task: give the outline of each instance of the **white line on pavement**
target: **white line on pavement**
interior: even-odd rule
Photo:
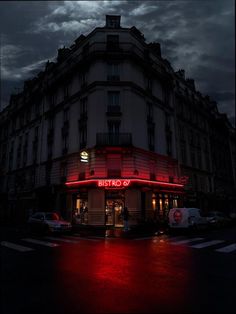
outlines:
[[[203,240],[205,238],[192,238],[190,239],[182,240],[170,242],[171,244],[175,245],[186,244],[192,242]]]
[[[1,247],[2,246],[13,249],[19,251],[24,252],[33,251],[34,249],[23,246],[9,242],[6,241],[2,241],[1,243]]]
[[[29,238],[25,238],[21,240],[32,243],[41,245],[51,247],[56,247],[60,245],[54,243],[43,241],[38,240]]]
[[[215,251],[220,252],[228,253],[232,252],[236,250],[236,243],[232,244],[231,244],[221,248],[220,249],[216,249]]]
[[[210,241],[204,242],[199,244],[193,245],[190,246],[190,247],[199,249],[202,248],[203,248],[215,245],[221,243],[226,242],[222,240],[212,240]]]

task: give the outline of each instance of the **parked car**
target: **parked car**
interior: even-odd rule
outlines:
[[[218,211],[209,211],[211,212],[207,213],[207,217],[206,217],[208,222],[211,226],[220,227],[225,226],[229,224],[230,224],[231,220],[232,219],[223,213]]]
[[[206,217],[203,216],[201,210],[197,208],[171,208],[168,215],[169,223],[169,227],[175,229],[179,228],[180,229],[188,229],[203,228],[207,228],[208,224]]]
[[[71,223],[62,219],[58,213],[54,212],[37,212],[30,217],[28,221],[29,230],[33,232],[33,231],[38,232],[48,233],[53,232],[51,233],[58,232],[66,232],[71,231],[72,227]]]

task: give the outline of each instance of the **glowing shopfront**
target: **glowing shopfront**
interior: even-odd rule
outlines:
[[[82,224],[97,225],[102,225],[118,227],[123,227],[123,219],[121,214],[124,206],[128,207],[130,214],[130,224],[137,224],[144,220],[156,220],[160,218],[164,218],[171,207],[176,207],[181,206],[183,198],[183,184],[170,183],[158,181],[154,181],[130,178],[96,179],[66,182],[67,191],[72,199],[73,212],[79,217]]]

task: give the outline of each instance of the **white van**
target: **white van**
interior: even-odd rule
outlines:
[[[171,208],[169,212],[168,219],[169,217],[169,227],[172,228],[185,228],[189,229],[190,228],[207,227],[208,222],[205,216],[204,218],[201,214],[201,210],[197,208]]]

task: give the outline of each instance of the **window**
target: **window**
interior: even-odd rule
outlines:
[[[148,121],[153,121],[153,104],[148,102],[147,105],[147,117]]]
[[[153,123],[149,125],[148,126],[148,146],[150,151],[154,151],[155,147],[155,124]]]
[[[27,162],[28,147],[28,133],[25,134],[25,139],[23,151],[23,165],[25,166]]]
[[[50,130],[54,128],[54,117],[49,117],[48,122],[48,130]]]
[[[88,77],[87,71],[83,70],[80,75],[80,80],[81,88],[85,88],[87,85],[87,75]]]
[[[181,159],[183,164],[186,164],[186,147],[183,143],[181,146]]]
[[[170,156],[172,155],[172,135],[171,133],[167,133],[166,136],[167,150],[167,155]]]
[[[180,141],[185,141],[185,131],[183,126],[181,124],[179,127],[179,135]]]
[[[70,89],[70,84],[69,83],[65,83],[64,88],[64,99],[68,98],[69,97]]]
[[[110,50],[117,50],[119,47],[119,35],[107,35],[107,49]]]
[[[40,113],[40,102],[36,102],[35,105],[35,118],[39,117]]]
[[[47,148],[47,153],[48,159],[51,159],[52,158],[53,146],[51,143],[48,143]]]
[[[191,152],[191,161],[192,167],[196,167],[195,154],[195,153],[192,149]]]
[[[108,121],[108,132],[114,134],[119,134],[120,128],[120,121],[116,120],[112,121]]]
[[[151,78],[149,76],[147,79],[147,90],[151,92],[152,91],[153,83]]]
[[[166,128],[170,129],[171,121],[170,115],[166,113],[165,114],[165,122]]]
[[[108,106],[119,106],[120,104],[120,92],[118,91],[110,91],[112,92],[108,92]]]
[[[202,161],[201,150],[198,150],[198,165],[199,169],[202,169]]]
[[[12,141],[11,145],[11,149],[9,153],[9,170],[12,170],[13,165],[13,161],[14,149],[14,141]]]
[[[112,81],[116,80],[116,81],[120,79],[119,68],[119,64],[117,63],[110,63],[112,64],[108,64],[108,68],[107,72],[108,72],[107,76],[107,80],[114,80]]]
[[[37,127],[39,126],[35,127],[34,133],[35,137],[35,140],[38,140],[39,131],[39,127]]]
[[[87,97],[83,98],[80,100],[80,116],[81,118],[86,115],[87,115]]]
[[[21,156],[22,142],[22,136],[20,136],[19,139],[18,147],[17,152],[17,167],[18,169],[21,165]]]
[[[52,92],[49,97],[49,105],[50,107],[54,107],[56,105],[57,97],[56,92]]]
[[[68,148],[68,134],[64,134],[62,138],[62,146],[63,144],[62,150],[62,154],[64,154],[62,155],[67,154]]]
[[[86,124],[82,126],[81,126],[79,131],[80,143],[80,149],[84,148],[86,147],[87,137],[87,126]]]
[[[67,109],[64,109],[63,114],[63,119],[64,123],[68,121],[69,119],[69,108],[65,108]]]
[[[62,181],[66,181],[67,173],[67,162],[66,164],[65,162],[61,164],[61,170],[60,168],[61,172],[61,179]]]

